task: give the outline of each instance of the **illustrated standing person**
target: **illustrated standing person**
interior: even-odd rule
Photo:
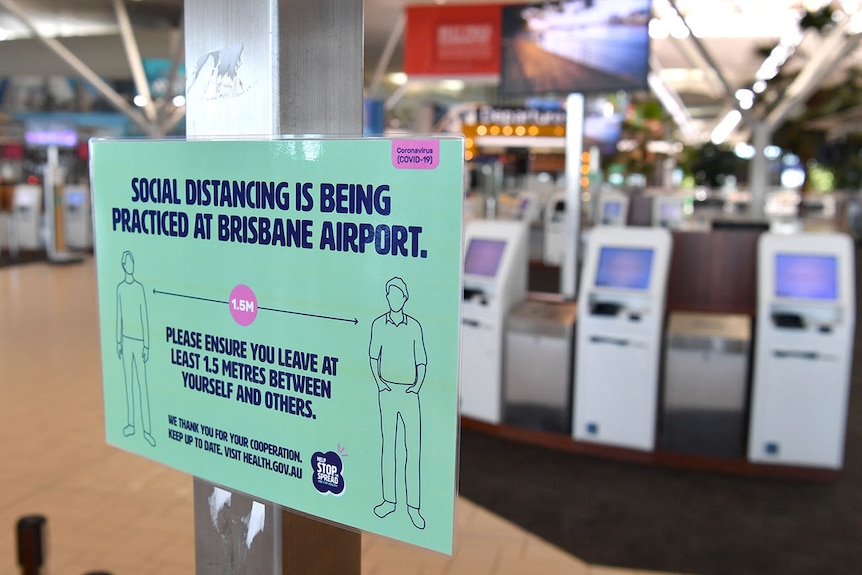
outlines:
[[[157,443],[151,433],[151,423],[146,372],[146,364],[148,360],[150,341],[146,300],[144,286],[134,278],[134,255],[129,251],[125,251],[122,256],[121,263],[126,277],[117,287],[117,305],[116,328],[117,353],[123,364],[127,410],[127,424],[123,430],[124,436],[128,437],[136,433],[135,419],[136,415],[135,405],[136,387],[139,399],[144,438],[152,447]]]
[[[419,394],[426,375],[427,361],[422,328],[418,321],[404,312],[403,308],[409,296],[406,284],[400,277],[392,277],[385,286],[389,311],[375,319],[372,324],[369,351],[371,371],[377,385],[382,445],[381,450],[381,474],[383,501],[374,508],[374,513],[381,519],[396,510],[396,441],[400,424],[403,431],[403,441],[406,448],[406,460],[403,464],[408,516],[418,529],[424,529],[425,521],[420,512],[421,496],[420,474],[421,452],[421,414]]]

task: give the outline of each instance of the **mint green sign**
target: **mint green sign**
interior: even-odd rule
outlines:
[[[107,442],[213,482],[318,517],[446,553],[452,552],[457,453],[463,139],[409,139],[278,139],[262,141],[92,141],[91,159]]]

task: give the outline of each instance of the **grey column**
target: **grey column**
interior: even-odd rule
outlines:
[[[185,0],[185,42],[187,85],[187,133],[189,137],[295,134],[334,134],[361,135],[363,106],[363,0]],[[302,573],[360,575],[360,534],[285,510],[270,502],[260,501],[194,478],[196,565],[197,575]],[[249,516],[264,514],[264,528],[249,542],[247,537]]]
[[[578,265],[580,242],[581,198],[582,192],[580,167],[583,148],[584,122],[584,94],[570,94],[567,98],[566,143],[565,167],[566,181],[566,190],[565,241],[560,279],[560,292],[566,300],[576,300],[579,280],[579,270]]]
[[[765,154],[765,148],[771,144],[772,130],[765,122],[758,122],[753,129],[753,144],[755,151],[755,155],[751,162],[749,172],[749,180],[751,215],[754,219],[762,219],[765,215],[764,211],[767,191],[769,186],[768,161]]]

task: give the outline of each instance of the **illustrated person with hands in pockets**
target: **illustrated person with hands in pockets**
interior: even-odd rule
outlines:
[[[421,499],[420,465],[421,461],[421,410],[419,394],[426,375],[427,360],[422,327],[418,321],[403,311],[409,296],[406,283],[399,277],[392,277],[385,286],[389,311],[372,321],[369,353],[371,370],[378,389],[381,437],[381,477],[383,501],[374,508],[374,513],[382,519],[396,510],[396,441],[400,424],[406,449],[406,460],[403,467],[409,517],[416,528],[424,530],[425,520],[420,513]]]

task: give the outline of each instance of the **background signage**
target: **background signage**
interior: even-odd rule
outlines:
[[[499,5],[461,5],[457,6],[406,6],[407,19],[404,49],[404,70],[408,75],[423,76],[498,76],[500,69],[500,23],[501,14]]]

